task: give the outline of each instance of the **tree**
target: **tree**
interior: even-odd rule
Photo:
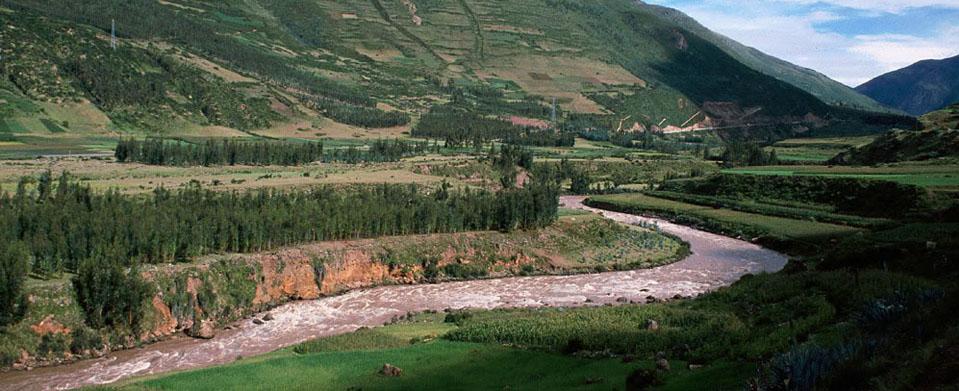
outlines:
[[[23,242],[18,241],[10,244],[0,243],[0,328],[18,322],[25,315],[28,303],[22,289],[30,267],[30,251]]]
[[[590,191],[590,181],[589,177],[586,172],[582,169],[576,169],[572,171],[571,180],[571,184],[570,191],[574,194],[588,194]]]
[[[99,256],[82,262],[77,274],[72,281],[79,305],[84,312],[87,325],[97,329],[107,327],[125,329],[135,334],[139,332],[142,319],[142,303],[149,297],[150,289],[140,276],[135,266],[127,270],[118,260]]]

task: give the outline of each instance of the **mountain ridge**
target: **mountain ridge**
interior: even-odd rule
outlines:
[[[910,114],[918,116],[936,110],[944,108],[950,104],[959,102],[959,55],[952,57],[938,60],[932,59],[920,61],[904,68],[881,75],[857,87],[857,91],[869,96],[889,106],[900,109]]]

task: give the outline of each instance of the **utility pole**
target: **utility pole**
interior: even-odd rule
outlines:
[[[556,105],[556,98],[555,95],[552,99],[551,118],[551,120],[555,125],[556,121],[557,114]]]
[[[111,24],[111,49],[115,50],[117,46],[116,30],[115,23],[115,19],[112,19]]]

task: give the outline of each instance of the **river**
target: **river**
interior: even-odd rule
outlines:
[[[135,349],[110,353],[106,357],[60,366],[0,374],[0,388],[12,390],[36,390],[67,389],[115,382],[129,377],[206,367],[232,362],[240,356],[247,357],[266,353],[310,339],[350,332],[358,328],[382,325],[395,316],[413,312],[450,309],[601,305],[623,299],[644,302],[649,295],[662,299],[678,296],[693,296],[731,284],[746,274],[780,271],[788,259],[783,255],[748,242],[709,233],[657,219],[594,209],[583,205],[584,197],[570,197],[560,199],[564,207],[587,210],[626,224],[655,223],[663,230],[690,243],[691,256],[675,263],[651,269],[567,276],[522,277],[422,285],[389,286],[353,291],[343,295],[315,300],[289,303],[269,311],[275,320],[256,325],[249,319],[242,321],[233,330],[221,330],[214,339],[202,340],[180,337]]]

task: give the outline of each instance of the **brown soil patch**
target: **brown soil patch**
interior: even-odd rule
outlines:
[[[387,48],[373,49],[365,48],[361,46],[358,46],[354,49],[359,53],[376,61],[383,62],[391,61],[395,59],[403,57],[403,53],[394,48]]]
[[[72,330],[54,319],[54,315],[49,315],[42,320],[42,321],[35,325],[30,326],[32,331],[39,336],[43,336],[53,334],[69,334]]]
[[[534,35],[541,36],[545,34],[538,29],[514,26],[494,24],[492,25],[485,25],[481,28],[485,31],[498,32],[503,32],[521,34]]]
[[[541,129],[546,129],[550,127],[550,125],[547,121],[543,120],[517,116],[510,116],[509,121],[514,125],[526,127],[533,127]]]

